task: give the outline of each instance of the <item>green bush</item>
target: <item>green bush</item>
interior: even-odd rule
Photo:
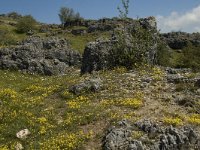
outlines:
[[[190,43],[180,52],[176,52],[174,49],[171,54],[171,58],[170,67],[181,68],[190,68],[194,71],[199,71],[200,69],[200,46],[196,45],[196,46],[191,43]]]
[[[36,21],[31,15],[26,15],[28,16],[25,16],[20,19],[19,20],[17,24],[17,31],[21,33],[26,33],[30,31],[31,29],[32,31],[36,29],[37,22]]]
[[[157,59],[157,64],[163,66],[167,67],[172,66],[171,61],[172,53],[169,47],[167,47],[167,44],[163,43],[165,42],[159,41],[158,44]]]
[[[115,35],[117,38],[117,40],[112,49],[108,61],[109,59],[111,65],[110,67],[112,68],[118,66],[123,66],[127,68],[128,69],[132,69],[132,68],[143,64],[148,63],[148,51],[154,46],[155,42],[154,35],[155,31],[150,29],[146,29],[141,26],[139,21],[135,21],[135,22],[134,26],[128,24],[128,18],[129,0],[121,0],[122,4],[122,8],[118,7],[120,20],[121,19],[123,21],[121,29],[117,31],[115,31]]]
[[[134,27],[126,27],[117,33],[115,33],[117,36],[117,41],[114,45],[112,51],[111,49],[111,54],[109,59],[111,62],[109,63],[113,66],[110,67],[122,66],[126,67],[128,69],[132,69],[133,67],[147,63],[148,63],[148,52],[154,44],[153,40],[154,41],[152,32],[154,32],[155,31],[150,31],[143,28],[139,25],[139,23],[138,21],[138,25],[137,25]]]
[[[188,46],[184,48],[182,52],[183,54],[182,61],[183,63],[181,67],[190,68],[191,68],[195,71],[196,71],[200,70],[200,47],[198,46],[192,45],[191,43],[189,44],[188,45]]]

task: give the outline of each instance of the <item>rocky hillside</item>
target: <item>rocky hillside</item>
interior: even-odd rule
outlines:
[[[172,33],[160,35],[156,28],[156,22],[154,17],[145,18],[137,20],[128,19],[127,21],[112,19],[104,19],[96,21],[72,22],[65,23],[65,30],[57,25],[50,25],[38,24],[38,28],[31,35],[15,33],[15,24],[8,24],[10,16],[0,16],[4,18],[0,27],[7,27],[9,32],[22,37],[18,42],[1,46],[0,52],[0,150],[23,150],[47,150],[55,150],[60,149],[77,150],[200,150],[200,73],[192,71],[199,64],[198,41],[198,34]],[[189,58],[193,59],[193,68],[173,68],[159,65],[160,61],[167,65],[166,58],[173,62],[173,66],[180,62],[184,63]],[[189,55],[187,45],[193,48],[193,55]],[[127,30],[121,30],[124,22]],[[118,32],[122,34],[112,34]],[[187,41],[185,46],[183,41]],[[99,37],[103,35],[104,39]],[[179,61],[176,60],[181,56]]]

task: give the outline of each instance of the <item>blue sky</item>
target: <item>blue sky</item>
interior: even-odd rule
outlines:
[[[24,15],[26,14],[30,14],[40,22],[51,23],[60,23],[58,15],[60,7],[64,6],[72,8],[80,13],[84,18],[93,19],[98,19],[104,17],[111,17],[118,16],[118,12],[117,8],[120,4],[120,0],[0,0],[0,14],[9,12],[14,11],[18,12]],[[129,17],[135,18],[138,17],[156,16],[158,18],[159,26],[164,32],[170,30],[182,30],[186,31],[191,32],[198,30],[200,23],[200,22],[195,21],[200,19],[200,15],[197,14],[200,10],[200,0],[130,0]],[[177,25],[176,20],[182,17],[186,16],[188,20],[188,12],[190,15],[189,18],[196,14],[194,22],[196,26],[191,28],[191,25],[188,25],[187,28],[180,26],[182,25]],[[173,25],[176,26],[174,29]],[[195,14],[190,14],[192,13],[197,13]]]

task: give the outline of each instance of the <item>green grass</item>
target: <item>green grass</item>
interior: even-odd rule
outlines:
[[[87,33],[83,35],[76,35],[76,36],[70,33],[60,34],[59,34],[55,36],[67,38],[68,39],[70,43],[72,48],[79,51],[79,52],[83,53],[84,49],[88,42],[94,41],[99,38],[108,38],[110,37],[110,33],[108,32],[96,32],[92,33]],[[16,32],[16,27],[9,25],[9,22],[17,23],[18,22],[10,18],[6,18],[2,17],[1,16],[0,21],[4,22],[0,25],[0,30],[7,31],[7,33],[5,37],[0,42],[0,47],[14,45],[18,40],[19,42],[21,41],[28,37],[24,32],[24,34]],[[41,33],[37,30],[36,30],[34,35],[42,37],[44,37],[48,36],[49,33]],[[86,27],[76,26],[74,27],[69,27],[65,29],[70,31],[74,29],[87,29]],[[60,31],[65,31],[57,27],[57,29],[51,29],[50,32],[52,33],[56,33]],[[39,23],[37,26],[37,29],[41,28],[40,27]],[[11,42],[8,40],[12,40]]]
[[[188,120],[189,116],[183,113],[184,107],[180,113],[184,117],[175,116],[170,114],[168,115],[166,113],[170,107],[170,103],[164,103],[153,93],[158,93],[162,90],[159,84],[164,79],[154,80],[153,81],[150,86],[155,86],[149,94],[140,89],[140,83],[135,80],[139,77],[148,75],[153,77],[157,74],[160,74],[160,70],[153,68],[152,73],[146,74],[151,70],[142,70],[142,74],[139,70],[135,77],[129,76],[127,70],[123,68],[115,68],[114,70],[97,72],[92,75],[86,75],[80,76],[76,69],[71,69],[66,75],[60,76],[45,76],[24,74],[19,72],[14,72],[2,70],[0,72],[0,149],[15,149],[16,143],[21,143],[25,149],[67,149],[71,150],[80,149],[84,149],[84,147],[90,147],[96,142],[92,143],[90,142],[95,141],[100,142],[105,132],[108,126],[115,125],[119,121],[123,119],[127,119],[133,122],[146,117],[149,114],[158,120],[163,121],[165,125],[180,125],[188,123],[199,126],[199,116],[194,114],[192,119]],[[96,93],[90,92],[84,93],[78,96],[71,93],[67,90],[70,86],[93,77],[103,79],[103,85],[102,90]],[[31,133],[26,140],[21,140],[16,137],[16,133],[21,130],[26,128],[30,130]],[[159,112],[160,117],[156,116],[154,104]],[[175,109],[171,112],[174,113],[179,114],[179,112]],[[137,133],[132,136],[140,137],[140,133]],[[162,111],[166,104],[166,112]],[[101,145],[96,145],[97,149],[100,149]],[[161,90],[157,92],[158,87]]]
[[[127,99],[127,103],[123,103],[120,99],[120,105],[114,106],[119,108],[118,111],[110,109],[110,105],[106,106],[101,103],[100,93],[85,93],[84,95],[78,96],[72,94],[68,92],[68,87],[90,76],[86,75],[82,77],[73,70],[70,71],[67,75],[61,76],[54,76],[50,77],[35,75],[23,74],[19,72],[12,72],[3,70],[5,71],[0,71],[0,98],[1,102],[0,109],[0,149],[13,149],[17,143],[21,143],[25,149],[47,149],[54,143],[53,147],[71,149],[77,149],[86,142],[91,138],[94,138],[95,134],[93,136],[93,128],[86,130],[84,128],[91,124],[95,124],[103,120],[114,120],[122,118],[124,117],[120,114],[124,108],[131,109],[142,107],[137,103],[131,103],[131,99]],[[26,128],[30,129],[31,135],[24,141],[16,138],[16,132]],[[107,78],[113,78],[109,74],[113,72],[109,72]],[[116,118],[116,112],[120,117]],[[109,94],[106,99],[111,98]],[[115,97],[116,104],[118,100]],[[105,76],[105,72],[101,75]],[[67,139],[70,142],[66,143]],[[124,115],[129,116],[131,115],[125,114]],[[129,107],[129,103],[132,105]]]
[[[93,33],[87,33],[83,35],[74,35],[70,33],[68,33],[65,37],[69,40],[71,45],[73,49],[77,50],[82,53],[83,53],[84,49],[88,42],[94,41],[99,38],[108,38],[110,37],[110,33],[108,32],[95,32]]]

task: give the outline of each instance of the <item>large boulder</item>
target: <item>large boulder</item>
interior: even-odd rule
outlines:
[[[90,42],[86,47],[84,51],[82,62],[81,71],[81,73],[91,73],[92,71],[96,71],[104,69],[107,69],[109,65],[108,59],[109,53],[113,45],[113,41],[108,40],[106,41],[102,40],[98,40],[94,42]]]
[[[39,37],[31,37],[21,43],[17,46],[13,48],[1,48],[0,51],[0,68],[3,69],[21,70],[24,71],[31,73],[37,73],[47,75],[53,75],[64,74],[69,66],[80,66],[81,56],[78,52],[73,50],[70,48],[67,40],[53,37],[44,39]]]

